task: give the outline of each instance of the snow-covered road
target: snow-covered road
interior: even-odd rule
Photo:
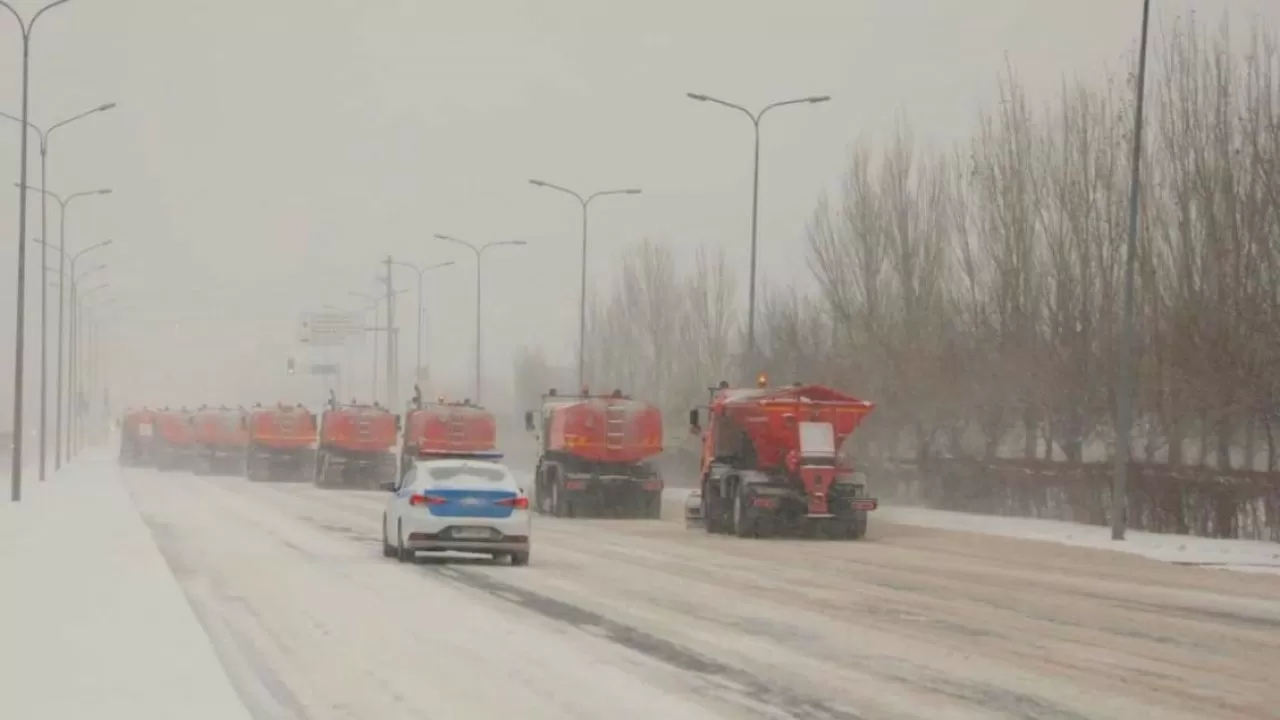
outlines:
[[[125,483],[207,630],[240,693],[256,718],[772,718],[841,719],[920,718],[1177,719],[1275,717],[1280,704],[1280,579],[1172,566],[1114,553],[875,522],[865,542],[747,541],[688,532],[675,522],[536,519],[532,565],[523,569],[468,561],[404,566],[381,557],[378,522],[386,494],[318,490],[306,485],[251,484],[239,479],[131,471]]]

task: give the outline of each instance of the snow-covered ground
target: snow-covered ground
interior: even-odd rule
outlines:
[[[250,717],[234,691],[206,636],[110,465],[88,457],[69,466],[41,484],[33,473],[24,473],[23,502],[0,504],[0,718],[20,720],[63,720],[69,718],[95,718],[103,720],[246,720]]]
[[[953,532],[881,519],[863,542],[752,541],[685,530],[680,522],[536,519],[532,565],[519,568],[473,559],[406,565],[381,556],[380,517],[388,495],[143,470],[121,471],[107,457],[32,489],[28,504],[0,507],[0,718],[239,718],[296,720],[432,718],[822,720],[1030,718],[1124,720],[1131,718],[1257,720],[1280,706],[1274,671],[1280,662],[1280,578],[1183,568],[1113,553],[973,532]]]
[[[1051,520],[981,515],[920,508],[890,506],[877,511],[877,520],[899,524],[1059,543],[1067,545],[1128,553],[1166,562],[1220,568],[1247,572],[1280,573],[1280,543],[1210,538],[1126,530],[1124,541],[1111,541],[1110,528]]]
[[[1166,562],[1257,573],[1280,574],[1280,543],[1199,537],[1128,530],[1124,541],[1111,541],[1109,528],[1061,521],[986,515],[905,506],[886,506],[874,512],[872,523],[885,522],[902,525],[984,534],[1003,537],[1058,543],[1071,546],[1126,553]],[[664,497],[669,504],[683,504],[691,491],[684,489],[667,489]]]

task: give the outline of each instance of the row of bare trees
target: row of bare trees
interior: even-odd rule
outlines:
[[[1077,462],[1103,459],[1114,444],[1113,427],[1134,103],[1131,77],[1105,77],[1100,83],[1065,82],[1052,101],[1039,106],[1010,69],[1001,80],[999,104],[983,115],[970,141],[951,149],[928,149],[904,122],[888,142],[854,149],[841,191],[820,201],[808,230],[811,282],[766,288],[759,307],[757,333],[763,368],[776,377],[834,384],[880,404],[867,430],[880,457],[1018,457]],[[1274,34],[1256,28],[1242,47],[1225,28],[1208,30],[1192,21],[1173,24],[1157,35],[1151,66],[1140,222],[1135,453],[1145,461],[1276,471],[1280,462],[1280,48]],[[665,245],[642,240],[622,259],[615,282],[592,303],[588,332],[588,377],[593,386],[623,387],[675,414],[704,399],[708,379],[734,377],[742,335],[739,288],[722,255],[701,253],[694,267],[682,271]]]

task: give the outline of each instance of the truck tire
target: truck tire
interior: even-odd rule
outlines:
[[[647,493],[644,502],[642,517],[649,519],[660,519],[662,508],[662,492],[655,492]]]
[[[733,513],[732,528],[733,532],[737,537],[744,538],[754,537],[756,521],[748,516],[748,505],[750,498],[750,494],[741,481],[735,484],[731,501]]]
[[[552,488],[551,503],[553,510],[552,515],[558,517],[574,517],[574,507],[571,501],[561,490],[561,485],[558,479],[550,483]]]
[[[703,487],[702,501],[705,531],[709,534],[721,534],[727,532],[728,528],[723,517],[723,499],[719,497],[719,487],[714,487],[705,483]]]
[[[864,538],[866,533],[868,520],[868,513],[864,510],[854,511],[854,516],[850,521],[846,523],[845,534],[848,539],[856,540]]]

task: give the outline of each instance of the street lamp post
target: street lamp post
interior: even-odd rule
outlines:
[[[22,65],[21,140],[19,181],[22,186],[19,197],[19,213],[15,327],[15,357],[13,399],[13,432],[15,440],[12,454],[11,475],[11,502],[19,502],[21,498],[22,451],[24,443],[23,418],[25,339],[25,274],[26,252],[26,194],[28,163],[29,91],[29,68],[31,37],[35,24],[45,12],[70,0],[55,0],[36,12],[28,24],[8,2],[0,1],[0,5],[10,12],[18,23],[22,36]]]
[[[465,241],[446,235],[436,233],[435,238],[451,242],[470,249],[476,256],[476,323],[475,330],[476,334],[475,347],[475,402],[478,406],[481,402],[481,308],[481,262],[484,251],[493,247],[506,246],[522,246],[528,244],[524,241],[506,241],[492,242],[477,246]]]
[[[687,97],[702,102],[710,102],[740,111],[752,120],[754,131],[754,156],[752,210],[748,311],[748,335],[747,342],[748,364],[747,373],[755,372],[750,365],[756,362],[756,352],[754,330],[757,265],[757,234],[758,212],[760,143],[760,123],[765,113],[774,108],[797,104],[815,104],[829,101],[831,96],[821,95],[775,102],[764,107],[760,111],[753,113],[745,108],[704,94],[686,93]]]
[[[364,293],[353,291],[349,291],[350,296],[361,298],[369,302],[364,310],[373,310],[374,316],[372,331],[374,331],[372,382],[372,395],[371,402],[377,402],[379,353],[376,332],[383,329],[378,327],[378,313],[381,303],[387,299],[385,295],[377,297]],[[393,294],[397,296],[403,294],[405,290],[399,290]]]
[[[567,188],[537,179],[530,179],[529,182],[533,185],[558,191],[570,195],[578,200],[582,208],[582,247],[580,297],[580,319],[578,357],[578,384],[581,389],[585,384],[585,338],[587,255],[588,221],[588,207],[592,200],[606,195],[640,194],[643,190],[636,188],[619,189],[600,191],[584,196]]]
[[[41,173],[40,185],[41,193],[41,236],[48,238],[47,221],[47,172],[48,142],[51,135],[58,129],[85,117],[114,108],[116,103],[107,103],[54,124],[44,131],[34,123],[26,122],[20,117],[0,112],[0,116],[24,124],[37,134],[40,143]],[[47,449],[47,407],[48,393],[47,372],[48,368],[47,349],[47,285],[41,284],[41,323],[40,346],[41,363],[40,384],[39,480],[44,481],[46,477]],[[42,246],[41,255],[41,265],[47,265],[47,247]]]
[[[69,286],[59,289],[59,341],[58,364],[57,397],[58,403],[56,416],[55,451],[58,457],[54,468],[60,468],[61,462],[70,458],[70,445],[62,443],[63,421],[63,337],[63,307],[67,304],[61,301],[64,289],[74,297],[76,264],[87,252],[110,246],[114,240],[107,240],[87,247],[74,254],[67,253],[64,247],[53,248],[60,254],[63,267],[69,264],[69,270],[61,270],[62,277],[70,279],[64,286]],[[70,396],[68,393],[67,413],[68,435],[70,419]],[[37,241],[47,246],[44,240]],[[95,193],[80,193],[80,195]]]
[[[69,397],[73,405],[68,417],[68,438],[67,443],[69,455],[81,449],[82,409],[78,394],[83,392],[81,380],[81,304],[92,294],[111,286],[107,281],[80,292],[79,283],[97,267],[85,272],[78,278],[72,275],[72,312],[69,369]]]
[[[59,295],[57,371],[56,388],[55,435],[55,470],[60,468],[63,460],[62,435],[63,381],[64,376],[63,363],[65,298],[61,289]],[[58,194],[41,187],[38,191],[45,197],[52,197],[60,206],[59,227],[59,246],[55,249],[60,255],[60,262],[65,276],[65,264],[68,257],[66,250],[66,229],[67,208],[77,198],[90,196],[111,194],[112,190],[108,188],[73,193],[64,198]],[[45,244],[41,246],[46,250],[51,246]]]
[[[422,365],[422,360],[421,356],[423,344],[424,308],[423,301],[424,297],[423,284],[424,275],[432,270],[456,264],[453,260],[421,268],[414,264],[402,261],[393,261],[392,264],[412,270],[417,274],[417,325],[415,331],[415,361],[414,376],[416,384]]]
[[[1112,492],[1112,540],[1123,540],[1127,525],[1127,475],[1130,456],[1132,413],[1133,343],[1135,331],[1135,269],[1139,228],[1140,180],[1146,61],[1150,0],[1144,0],[1142,18],[1139,63],[1136,90],[1135,125],[1132,148],[1128,239],[1127,237],[1123,297],[1123,311],[1117,384],[1117,437]]]

